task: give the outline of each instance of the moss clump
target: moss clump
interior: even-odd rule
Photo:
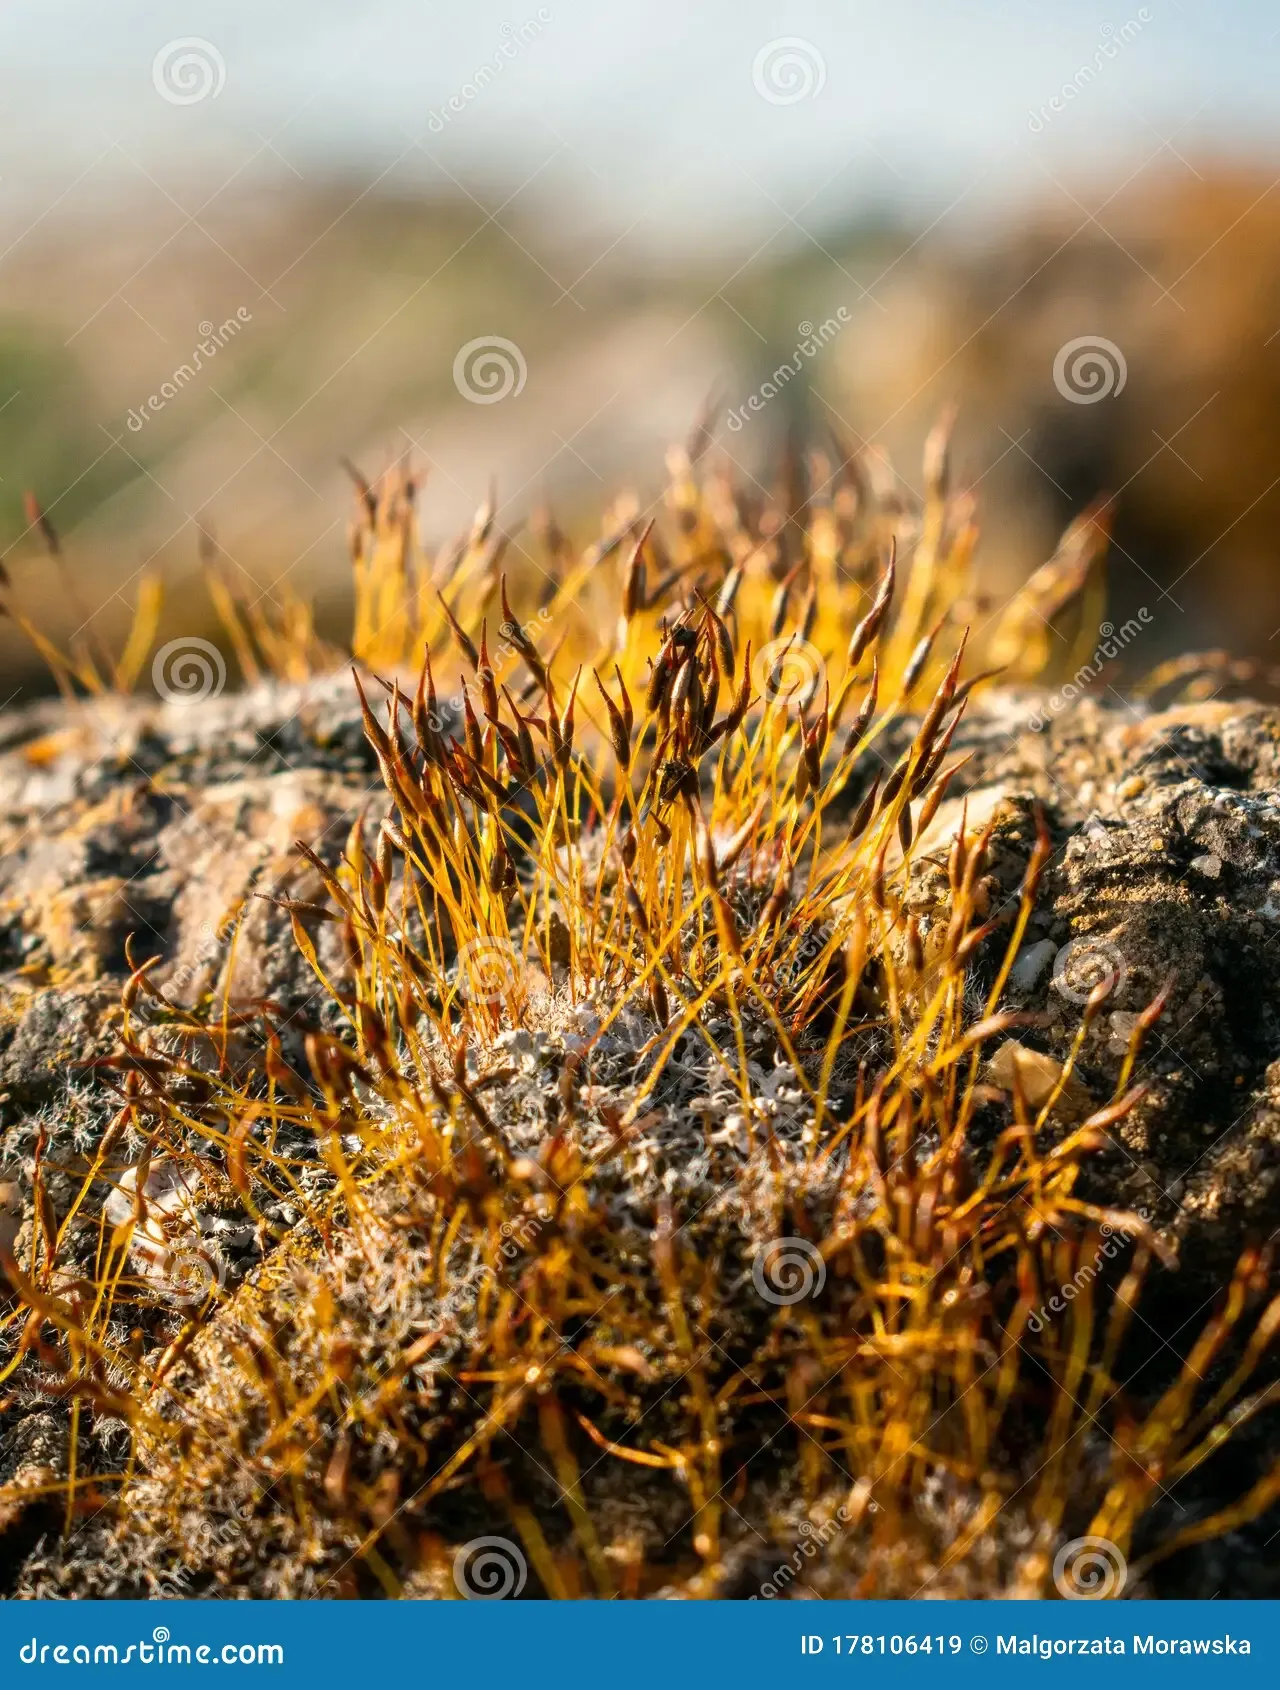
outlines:
[[[1087,1060],[1116,978],[1086,982],[1065,1050],[1037,1051],[1028,944],[1054,851],[1042,812],[970,825],[943,805],[961,764],[962,720],[1000,667],[1040,667],[1050,621],[1068,631],[1094,599],[1102,528],[1088,515],[981,641],[966,641],[973,514],[948,488],[944,441],[931,443],[922,508],[885,507],[850,464],[813,466],[805,497],[757,498],[710,464],[704,434],[676,454],[658,521],[624,505],[581,555],[548,519],[538,529],[547,590],[527,605],[491,510],[441,559],[419,554],[410,479],[360,485],[354,529],[357,696],[382,795],[337,844],[299,840],[291,872],[259,891],[312,978],[290,1004],[246,992],[236,958],[247,907],[217,912],[216,963],[180,996],[134,943],[108,1078],[118,1095],[68,1168],[37,1123],[26,1141],[27,1225],[0,1253],[15,1297],[3,1323],[9,1404],[55,1403],[68,1437],[63,1468],[27,1467],[2,1495],[15,1520],[55,1503],[63,1530],[22,1559],[23,1594],[467,1595],[490,1579],[529,1596],[1040,1594],[1088,1582],[1086,1538],[1105,1541],[1113,1594],[1139,1589],[1175,1551],[1258,1517],[1280,1489],[1275,1471],[1173,1531],[1160,1504],[1270,1401],[1255,1376],[1279,1317],[1263,1251],[1245,1250],[1201,1336],[1143,1393],[1125,1387],[1163,1233],[1088,1181],[1145,1104],[1134,1070],[1168,993],[1129,1013],[1104,1087]],[[218,597],[244,669],[293,679],[327,661],[301,611],[269,625],[222,588]],[[90,656],[55,657],[68,686],[111,680]]]

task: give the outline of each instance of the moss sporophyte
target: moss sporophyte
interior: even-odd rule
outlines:
[[[1133,1069],[1162,1001],[1133,1016],[1110,1094],[1091,1096],[1076,1060],[1110,985],[1087,991],[1068,1058],[989,1075],[992,1051],[1029,1022],[1006,992],[1051,849],[1042,819],[1012,898],[991,897],[992,832],[941,808],[964,759],[950,749],[972,699],[995,684],[1074,672],[1095,646],[1105,519],[1093,509],[1002,612],[975,614],[973,500],[951,488],[945,429],[929,442],[923,500],[885,502],[843,451],[784,466],[777,495],[734,479],[703,426],[672,454],[654,510],[623,498],[581,548],[544,512],[520,538],[502,531],[490,500],[465,535],[433,556],[420,543],[412,469],[355,479],[350,650],[323,643],[303,602],[243,596],[207,536],[206,564],[227,654],[251,689],[270,677],[300,684],[349,662],[380,787],[339,844],[298,841],[313,891],[272,894],[315,978],[305,1013],[232,993],[228,971],[188,1003],[166,995],[149,948],[135,938],[114,1055],[98,1067],[115,1111],[78,1169],[74,1201],[54,1205],[44,1151],[33,1159],[33,1222],[0,1248],[12,1295],[1,1316],[4,1391],[39,1398],[69,1422],[70,1468],[0,1494],[9,1516],[53,1498],[62,1530],[40,1577],[75,1581],[92,1553],[140,1594],[177,1562],[189,1593],[467,1595],[479,1552],[505,1557],[498,1592],[529,1595],[1051,1593],[1063,1539],[1110,1544],[1134,1589],[1161,1558],[1258,1515],[1280,1492],[1277,1468],[1228,1506],[1144,1537],[1151,1509],[1266,1403],[1252,1377],[1280,1319],[1265,1249],[1248,1249],[1197,1339],[1148,1395],[1125,1388],[1127,1343],[1170,1246],[1144,1217],[1088,1197],[1082,1175],[1143,1099]],[[117,656],[89,637],[64,654],[31,629],[70,699],[130,689],[145,672],[161,607],[148,581],[130,642]],[[90,1460],[87,1427],[111,1430],[114,1462]],[[231,949],[244,912],[209,919]],[[235,1226],[252,1267],[230,1260]]]

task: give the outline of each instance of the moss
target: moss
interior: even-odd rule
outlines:
[[[1178,878],[1179,852],[1234,851],[1261,823],[1206,790],[1227,765],[1265,787],[1270,736],[1218,719],[1163,763],[1170,735],[1086,704],[1033,731],[1044,696],[990,686],[989,662],[1032,676],[1096,575],[1104,534],[1090,515],[982,639],[967,646],[954,609],[970,594],[971,512],[948,488],[944,439],[931,443],[923,507],[889,514],[850,464],[817,464],[798,505],[735,491],[701,435],[677,452],[657,523],[625,506],[580,553],[545,519],[538,530],[550,581],[538,606],[489,510],[437,560],[418,549],[411,476],[356,483],[354,687],[340,699],[301,606],[270,622],[217,586],[231,644],[254,684],[239,698],[123,712],[148,769],[136,864],[156,897],[157,956],[131,944],[110,1053],[68,1111],[28,1109],[9,1131],[28,1214],[6,1267],[15,1299],[2,1321],[11,1412],[53,1399],[69,1434],[64,1465],[3,1494],[17,1515],[57,1499],[64,1532],[23,1557],[18,1594],[465,1595],[477,1538],[502,1537],[510,1588],[539,1596],[1067,1594],[1081,1537],[1106,1538],[1117,1593],[1157,1590],[1170,1558],[1261,1519],[1280,1486],[1254,1435],[1264,1426],[1270,1256],[1224,1234],[1215,1266],[1221,1306],[1153,1362],[1143,1331],[1166,1331],[1174,1247],[1198,1213],[1149,1202],[1129,1170],[1187,1153],[1204,1095],[1159,1048],[1163,1014],[1204,1017],[1218,1066],[1257,1076],[1276,1047],[1262,1014],[1227,1027],[1212,969],[1219,895]],[[1232,1488],[1206,1479],[1188,1529],[1161,1514],[1165,1495],[1194,1491],[1226,1426],[1246,1455]],[[223,866],[213,908],[194,909],[176,857]],[[1121,956],[1083,984],[1056,964],[1073,939]],[[68,686],[103,687],[112,676],[79,653],[55,659]],[[945,803],[981,780],[987,819],[971,826]],[[75,776],[85,795],[119,780],[119,751]],[[1199,1210],[1218,1214],[1236,1164],[1221,1158]],[[266,747],[262,778],[230,785],[245,753]],[[363,759],[379,773],[376,804],[348,779]],[[213,933],[192,951],[185,922],[198,913]],[[97,849],[128,844],[120,810]],[[1054,970],[1018,966],[1047,943]],[[1269,1102],[1248,1143],[1268,1142]],[[1177,785],[1194,749],[1195,792]]]

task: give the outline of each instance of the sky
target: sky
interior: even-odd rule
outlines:
[[[961,203],[975,215],[1007,208],[1051,179],[1069,183],[1138,166],[1161,151],[1275,153],[1280,147],[1274,91],[1280,66],[1280,13],[1260,0],[1113,0],[696,0],[459,0],[449,5],[386,0],[0,0],[0,204],[42,210],[87,172],[108,189],[139,166],[174,188],[201,171],[305,178],[335,170],[375,189],[456,182],[536,196],[563,216],[622,232],[648,228],[655,242],[718,239],[794,216],[807,226],[883,209],[919,223]]]

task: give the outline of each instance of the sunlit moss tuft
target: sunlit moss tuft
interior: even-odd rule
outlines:
[[[698,436],[669,457],[669,486],[652,514],[624,501],[581,553],[546,515],[517,544],[486,505],[465,537],[433,559],[419,545],[413,477],[355,478],[353,681],[386,795],[333,859],[305,847],[323,894],[282,902],[317,980],[319,1009],[301,1051],[268,1004],[169,1003],[140,957],[121,1008],[117,1112],[68,1216],[42,1209],[24,1260],[4,1259],[19,1302],[6,1319],[8,1379],[122,1428],[119,1468],[49,1481],[66,1505],[68,1566],[90,1522],[153,1590],[176,1563],[192,1593],[454,1595],[458,1548],[486,1532],[510,1538],[536,1595],[748,1594],[753,1572],[820,1529],[823,1543],[791,1587],[823,1595],[1046,1594],[1062,1540],[1092,1533],[1130,1557],[1148,1509],[1266,1401],[1247,1382],[1280,1317],[1279,1301],[1254,1318],[1267,1262],[1251,1251],[1192,1353],[1155,1402],[1129,1402],[1118,1370],[1160,1240],[1142,1218],[1084,1200],[1080,1172],[1141,1097],[1129,1076],[1159,1005],[1138,1019],[1113,1098],[1075,1111],[1074,1061],[1107,990],[1087,1002],[1074,1052],[1031,1105],[1016,1074],[1008,1093],[983,1082],[986,1059],[1025,1017],[1001,1007],[1050,849],[1043,824],[1010,907],[992,910],[984,875],[992,830],[934,826],[959,763],[949,746],[973,689],[1046,668],[1051,621],[1070,636],[1080,597],[1092,600],[1105,533],[1089,513],[1014,603],[993,616],[976,592],[972,505],[948,490],[944,434],[930,442],[923,505],[866,481],[854,460],[793,466],[778,497],[732,480]],[[214,574],[214,596],[245,674],[298,679],[332,662],[300,604],[267,619]],[[239,1287],[183,1214],[187,1194],[256,1230],[265,1259]],[[145,637],[123,659],[50,653],[67,688],[126,686],[145,666]],[[1257,1515],[1280,1492],[1272,1473],[1234,1508],[1141,1552],[1129,1576],[1178,1547]],[[156,1305],[153,1256],[183,1252],[195,1293],[178,1315]],[[69,1239],[95,1226],[92,1273],[63,1264]],[[132,1214],[102,1203],[129,1161]],[[927,857],[937,890],[927,908],[907,896]]]

